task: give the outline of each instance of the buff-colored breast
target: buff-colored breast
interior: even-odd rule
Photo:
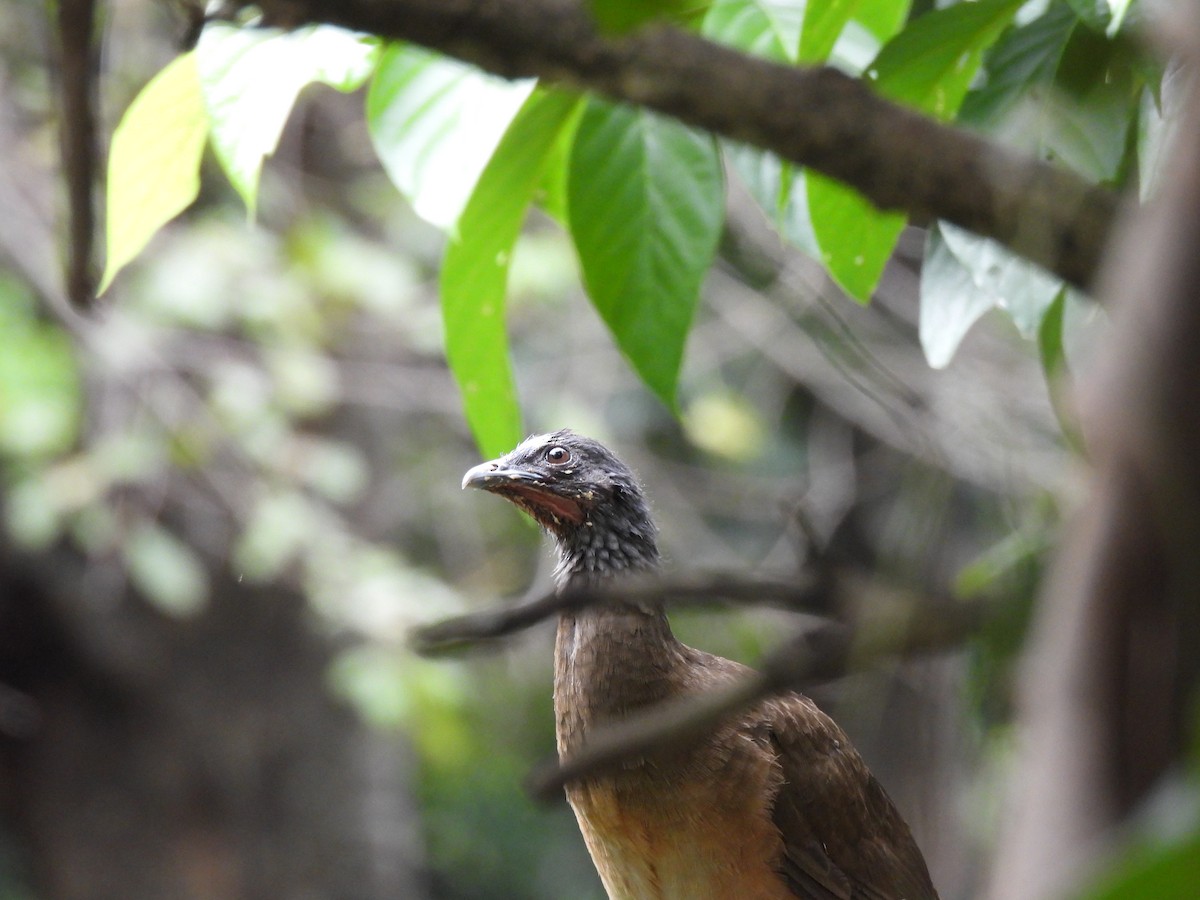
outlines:
[[[568,792],[591,855],[612,900],[795,900],[776,870],[783,845],[766,804],[778,788],[769,754],[745,736],[730,736],[719,759],[711,756],[710,745],[685,760],[673,759],[671,765],[646,762],[614,775],[573,786]]]

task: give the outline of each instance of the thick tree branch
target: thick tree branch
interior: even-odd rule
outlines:
[[[757,59],[670,27],[651,27],[621,39],[600,37],[579,0],[260,0],[267,22],[287,26],[324,22],[430,47],[506,77],[538,77],[548,82],[583,89],[644,106],[721,135],[771,150],[780,156],[852,185],[881,209],[901,210],[918,219],[941,218],[994,239],[1085,289],[1092,279],[1119,202],[1117,196],[1068,172],[882,100],[861,81],[830,68],[795,68]]]

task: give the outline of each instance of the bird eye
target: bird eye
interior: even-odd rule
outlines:
[[[554,465],[561,465],[566,463],[570,460],[571,456],[570,452],[562,446],[552,446],[546,452],[545,457],[548,462]]]

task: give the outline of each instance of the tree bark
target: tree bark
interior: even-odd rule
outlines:
[[[1093,463],[1089,499],[1078,515],[1044,590],[1025,674],[1022,715],[1023,749],[1016,763],[1017,783],[1010,822],[1002,838],[991,895],[999,900],[1057,897],[1102,858],[1117,825],[1129,819],[1188,753],[1196,686],[1200,678],[1200,559],[1194,545],[1200,526],[1200,409],[1195,394],[1200,376],[1200,106],[1194,90],[1178,128],[1179,142],[1164,183],[1171,186],[1158,203],[1125,222],[1105,273],[1102,295],[1116,312],[1103,367],[1089,385],[1086,408]],[[1192,4],[1183,4],[1171,33],[1187,38],[1186,63],[1193,67],[1200,56],[1200,18]]]
[[[670,27],[650,26],[620,39],[600,36],[580,0],[261,0],[266,23],[290,27],[319,21],[429,47],[509,78],[530,77],[644,106],[732,139],[761,147],[854,187],[880,209],[902,211],[919,220],[943,219],[997,240],[1082,288],[1089,287],[1119,203],[1116,195],[1065,170],[1030,158],[882,99],[863,82],[833,69],[777,65]]]

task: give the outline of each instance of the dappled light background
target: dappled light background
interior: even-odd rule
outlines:
[[[41,8],[25,2],[0,9],[0,210],[0,511],[0,897],[89,897],[82,879],[121,860],[164,857],[201,896],[516,898],[602,897],[569,809],[534,805],[521,788],[530,767],[553,752],[550,625],[456,658],[421,660],[405,641],[413,626],[549,590],[550,550],[534,527],[506,504],[458,485],[479,458],[443,355],[437,276],[445,237],[414,214],[375,162],[362,116],[362,97],[315,86],[304,91],[264,176],[255,220],[209,162],[199,202],[156,238],[89,316],[70,312],[61,298],[50,218],[60,208],[53,94]],[[671,572],[725,571],[787,577],[821,553],[862,566],[879,582],[939,598],[1005,597],[1002,615],[959,651],[873,668],[812,692],[849,731],[918,834],[943,898],[970,897],[980,889],[1010,767],[1013,667],[1043,556],[1056,539],[1060,506],[1074,498],[1076,473],[1032,344],[997,312],[983,317],[945,369],[930,369],[918,342],[917,274],[925,233],[910,227],[869,309],[847,300],[803,251],[784,247],[749,200],[745,178],[729,171],[730,208],[719,262],[706,281],[683,368],[677,417],[642,385],[585,299],[570,240],[550,219],[533,214],[513,258],[506,318],[527,432],[570,427],[611,443],[647,485]],[[133,94],[174,52],[183,29],[168,7],[113,3],[101,107],[106,135]],[[810,620],[784,609],[693,611],[673,618],[685,641],[749,663]],[[146,865],[107,896],[151,897],[174,877]],[[1084,366],[1095,314],[1071,304],[1073,355]],[[229,821],[254,851],[247,862],[219,826]],[[62,779],[83,757],[92,759],[79,786]]]

